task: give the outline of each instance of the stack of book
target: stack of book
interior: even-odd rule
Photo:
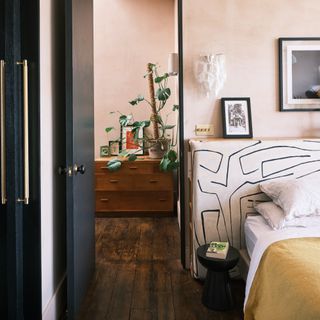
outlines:
[[[210,243],[206,253],[206,256],[212,258],[221,259],[225,259],[227,255],[229,248],[229,243],[227,242],[222,242],[212,241]]]

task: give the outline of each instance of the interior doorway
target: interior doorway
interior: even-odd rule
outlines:
[[[133,2],[119,1],[94,1],[94,40],[95,126],[96,194],[96,207],[99,216],[117,216],[121,216],[126,208],[123,202],[131,200],[133,212],[128,212],[131,216],[139,213],[139,207],[134,201],[146,204],[155,196],[150,192],[138,200],[135,199],[129,186],[132,181],[128,181],[127,187],[119,187],[122,177],[112,178],[112,190],[122,190],[117,196],[104,189],[105,184],[100,175],[108,161],[104,156],[115,156],[125,149],[123,137],[126,125],[130,126],[137,121],[149,121],[152,115],[148,101],[152,100],[149,89],[147,65],[151,63],[157,66],[157,72],[160,77],[173,71],[168,69],[168,62],[178,67],[178,61],[173,60],[178,57],[180,39],[178,34],[182,31],[179,26],[179,1],[175,0],[156,1],[141,0]],[[162,111],[162,117],[170,129],[165,131],[165,136],[174,143],[176,152],[182,154],[179,144],[180,133],[178,112],[173,111],[175,105],[180,105],[181,91],[179,69],[174,74],[170,74],[167,85],[170,90],[171,95]],[[178,186],[183,171],[175,170],[172,191],[174,199],[174,210],[180,226],[184,224],[184,220],[181,216],[181,203],[179,195],[182,191]],[[184,226],[180,230],[183,237],[181,244],[181,258],[184,265]],[[133,118],[127,124],[119,123],[119,118],[125,116]],[[166,194],[162,194],[162,204],[158,210],[169,211],[164,205]],[[143,96],[146,101],[140,101],[136,104],[131,102],[136,100]],[[147,134],[152,130],[151,125],[143,130]],[[158,193],[170,190],[157,188]],[[138,175],[134,177],[125,177],[125,179],[137,179]],[[117,183],[119,188],[113,188]],[[148,176],[150,180],[157,181]],[[169,183],[164,180],[163,184]],[[143,153],[147,153],[146,148]]]

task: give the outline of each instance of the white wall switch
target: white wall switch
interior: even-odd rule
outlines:
[[[195,128],[195,134],[198,136],[213,136],[214,134],[214,126],[210,124],[197,124]]]

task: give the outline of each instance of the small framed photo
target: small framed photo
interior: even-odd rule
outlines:
[[[119,154],[119,141],[115,140],[117,141],[109,141],[109,152],[111,156],[115,156]]]
[[[132,131],[133,127],[132,125],[128,125],[126,126],[122,126],[121,129],[121,142],[120,151],[125,150],[130,154],[135,153],[133,154],[139,155],[143,155],[143,147],[142,147],[134,141],[134,135]],[[139,129],[139,139],[143,139],[143,131]]]
[[[110,155],[109,150],[109,146],[107,145],[103,146],[100,146],[100,157],[108,157]]]
[[[223,138],[252,138],[253,135],[252,130],[251,109],[250,102],[250,98],[245,97],[243,98],[221,98],[222,115],[223,127]]]
[[[280,111],[320,111],[320,38],[279,38],[279,77]]]

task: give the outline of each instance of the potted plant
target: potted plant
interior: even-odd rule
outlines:
[[[121,166],[123,160],[134,161],[137,159],[137,153],[142,150],[148,150],[150,158],[160,158],[160,169],[164,171],[169,171],[178,168],[179,164],[177,153],[175,149],[177,142],[173,134],[170,140],[166,137],[167,130],[171,130],[177,126],[167,123],[168,113],[164,119],[162,115],[167,106],[167,102],[171,95],[171,91],[168,85],[168,80],[171,75],[167,73],[160,75],[158,72],[158,66],[152,63],[148,63],[147,68],[147,73],[144,77],[148,79],[149,92],[150,96],[149,100],[140,94],[134,99],[128,102],[132,106],[144,105],[150,108],[150,119],[139,121],[135,121],[132,113],[126,115],[120,113],[119,122],[121,126],[132,125],[132,130],[134,142],[138,147],[136,151],[131,153],[124,149],[120,152],[119,157],[110,160],[107,164],[107,168],[112,171],[118,170]],[[172,111],[177,112],[179,109],[179,105],[172,105]],[[113,130],[112,126],[105,129],[107,133]],[[118,138],[119,143],[122,143],[124,138]],[[147,132],[146,128],[150,128],[152,132]],[[144,135],[141,136],[141,131],[144,131]],[[157,86],[156,91],[154,86]]]

